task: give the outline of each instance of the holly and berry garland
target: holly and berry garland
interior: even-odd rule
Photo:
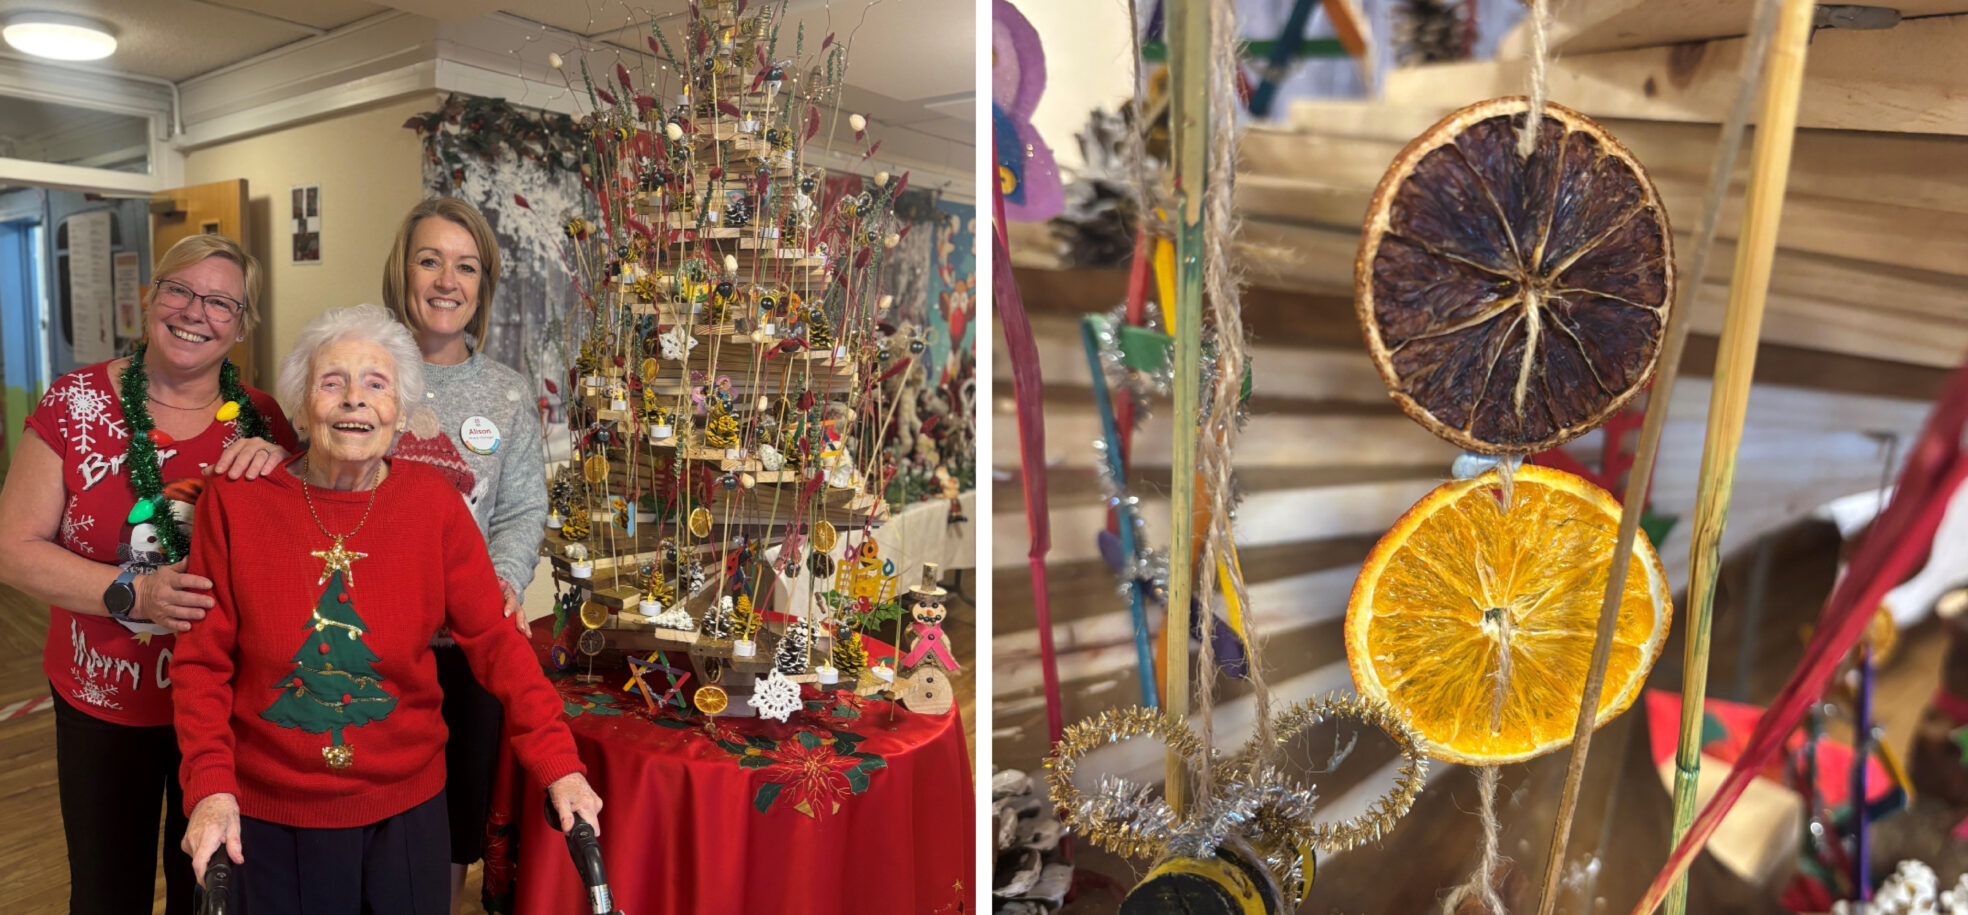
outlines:
[[[344,577],[346,569],[333,567],[311,617],[309,633],[292,659],[295,665],[286,681],[274,684],[280,693],[260,717],[279,726],[332,735],[332,743],[321,752],[330,769],[345,769],[352,766],[352,750],[344,741],[343,730],[387,718],[398,700],[381,685],[384,678],[372,666],[380,658],[362,641],[368,627],[354,610]]]

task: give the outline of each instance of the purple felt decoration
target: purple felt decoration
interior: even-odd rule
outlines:
[[[1064,204],[1063,188],[1052,152],[1030,121],[1047,81],[1043,49],[1037,32],[1008,0],[993,0],[992,80],[994,116],[995,178],[1003,189],[1006,219],[1016,221],[1043,221],[1058,215]]]

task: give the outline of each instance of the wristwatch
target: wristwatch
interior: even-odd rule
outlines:
[[[136,622],[131,615],[136,603],[136,593],[132,582],[137,573],[134,569],[124,569],[108,587],[103,594],[103,602],[111,617],[121,622],[127,623]]]

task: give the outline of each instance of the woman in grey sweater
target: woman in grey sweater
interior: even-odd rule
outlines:
[[[412,331],[423,354],[427,390],[424,404],[407,408],[407,428],[392,455],[433,465],[457,486],[479,524],[506,600],[505,611],[522,633],[528,631],[520,600],[533,576],[548,507],[541,428],[527,378],[479,353],[501,267],[496,239],[482,215],[472,205],[453,198],[430,198],[415,206],[404,219],[387,260],[383,276],[385,303]],[[476,681],[460,650],[441,629],[434,645],[444,697],[443,714],[449,729],[447,796],[451,830],[452,912],[460,912],[465,869],[482,856],[485,821],[502,720],[501,704]]]

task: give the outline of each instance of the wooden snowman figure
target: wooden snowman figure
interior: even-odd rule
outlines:
[[[949,676],[959,670],[942,627],[947,612],[943,605],[948,592],[938,585],[938,564],[924,563],[922,583],[912,587],[905,597],[912,622],[909,626],[911,641],[892,691],[896,698],[911,711],[926,714],[944,714],[953,706],[954,696]]]

